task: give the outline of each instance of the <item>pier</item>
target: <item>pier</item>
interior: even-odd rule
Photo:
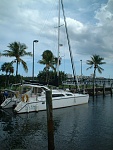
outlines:
[[[104,94],[102,95],[111,94],[112,96],[113,90],[113,79],[101,78],[95,78],[95,92],[93,92],[94,88],[93,90],[93,78],[91,77],[85,77],[81,78],[78,78],[78,83],[80,87],[80,91],[83,92],[85,92],[89,94],[90,95],[100,95]],[[72,88],[75,86],[76,86],[76,85],[73,78],[68,78],[68,80],[64,82],[63,83],[64,86],[68,86],[71,91],[76,92],[77,90],[76,88]]]

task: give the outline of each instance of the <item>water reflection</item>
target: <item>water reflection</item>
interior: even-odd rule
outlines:
[[[33,142],[38,141],[40,145],[40,141],[41,142],[41,146],[43,146],[41,141],[43,140],[44,143],[46,143],[45,147],[46,146],[47,148],[47,134],[46,136],[47,131],[46,124],[46,113],[44,112],[40,113],[40,115],[37,114],[39,113],[31,113],[27,114],[15,115],[11,113],[5,111],[1,111],[0,113],[1,115],[0,128],[0,132],[3,133],[1,137],[2,137],[0,142],[5,150],[10,148],[12,149],[17,148],[32,149],[33,146],[33,150],[35,146]],[[37,148],[36,149],[39,147],[36,145]],[[36,138],[37,140],[37,141],[35,140]]]
[[[56,149],[61,150],[65,149],[66,150],[74,149],[81,150],[112,150],[113,148],[113,116],[112,118],[113,110],[113,98],[108,95],[104,97],[104,100],[102,96],[97,96],[94,100],[91,96],[89,103],[84,105],[77,106],[61,109],[57,109],[53,111],[54,129],[55,150]],[[47,124],[46,111],[35,113],[21,114],[17,115],[13,113],[11,109],[7,110],[0,110],[0,144],[1,150],[19,149],[36,150],[44,150],[48,149],[47,126]]]

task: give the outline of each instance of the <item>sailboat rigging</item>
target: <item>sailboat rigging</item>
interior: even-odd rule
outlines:
[[[77,77],[76,73],[75,68],[73,57],[71,49],[70,41],[68,32],[66,19],[65,14],[63,2],[63,0],[59,0],[59,7],[58,22],[58,56],[57,71],[57,76],[59,76],[59,61],[60,55],[59,57],[59,52],[60,42],[59,44],[60,36],[60,2],[61,4],[63,15],[65,28],[67,39],[69,50],[71,61],[72,68],[74,80],[75,86],[77,82],[77,87],[79,92],[80,90]]]
[[[57,68],[57,77],[59,77],[59,61],[60,55],[59,57],[60,45],[60,41],[59,43],[60,39],[60,0],[59,1],[59,6],[58,19],[58,55]]]

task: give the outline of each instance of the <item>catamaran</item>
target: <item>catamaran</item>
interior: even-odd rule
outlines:
[[[21,100],[17,105],[14,110],[18,113],[23,113],[35,111],[39,111],[46,110],[46,90],[50,90],[47,86],[37,85],[29,84],[25,84],[27,90],[28,88],[27,94],[22,94],[21,99]],[[51,89],[52,93],[52,103],[53,109],[57,108],[61,108],[73,106],[83,104],[88,103],[89,97],[89,95],[88,94],[72,93],[68,91],[59,89]],[[66,31],[69,48],[70,55],[71,59],[72,66],[74,78],[74,81],[75,79],[78,86],[78,81],[75,74],[75,70],[73,60],[70,43],[68,33],[66,21],[63,6],[63,1],[61,0],[59,0],[59,4],[61,1],[64,18],[64,20]],[[58,58],[60,58],[59,55],[59,41],[58,43]],[[58,30],[60,26],[60,20],[58,24]],[[59,69],[59,61],[58,59],[58,64],[57,68]],[[57,70],[57,74],[59,77],[59,70]],[[59,30],[58,33],[60,32]],[[79,85],[78,88],[79,90]],[[58,39],[59,40],[59,36]],[[59,7],[60,9],[60,6]],[[59,15],[60,17],[60,14]]]
[[[51,90],[46,86],[38,85],[28,84],[24,84],[24,89],[28,90],[26,92],[26,93],[21,95],[21,100],[17,105],[14,110],[15,112],[20,113],[26,113],[36,111],[36,112],[44,110],[46,110],[46,90]],[[88,103],[89,95],[87,94],[72,93],[64,90],[58,89],[52,89],[52,101],[53,109],[58,108],[62,108],[77,105]]]

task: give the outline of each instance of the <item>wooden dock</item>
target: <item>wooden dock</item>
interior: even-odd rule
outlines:
[[[87,86],[83,85],[80,89],[80,93],[88,93],[90,96],[95,95],[101,95],[105,96],[107,94],[111,94],[112,97],[113,91],[113,87],[111,83],[111,86],[107,87],[106,87],[104,83],[103,86],[103,87],[97,87],[95,84],[95,88],[94,90],[92,86],[92,88],[88,88]],[[72,88],[71,90],[70,88],[70,91],[75,93],[76,91],[77,93],[77,90]]]
[[[86,93],[87,93],[92,96],[93,95],[101,95],[105,96],[107,94],[111,94],[112,96],[113,92],[113,89],[109,87],[103,87],[101,88],[95,88],[95,94],[93,93],[93,89],[90,88],[89,90],[89,88],[85,89]]]

